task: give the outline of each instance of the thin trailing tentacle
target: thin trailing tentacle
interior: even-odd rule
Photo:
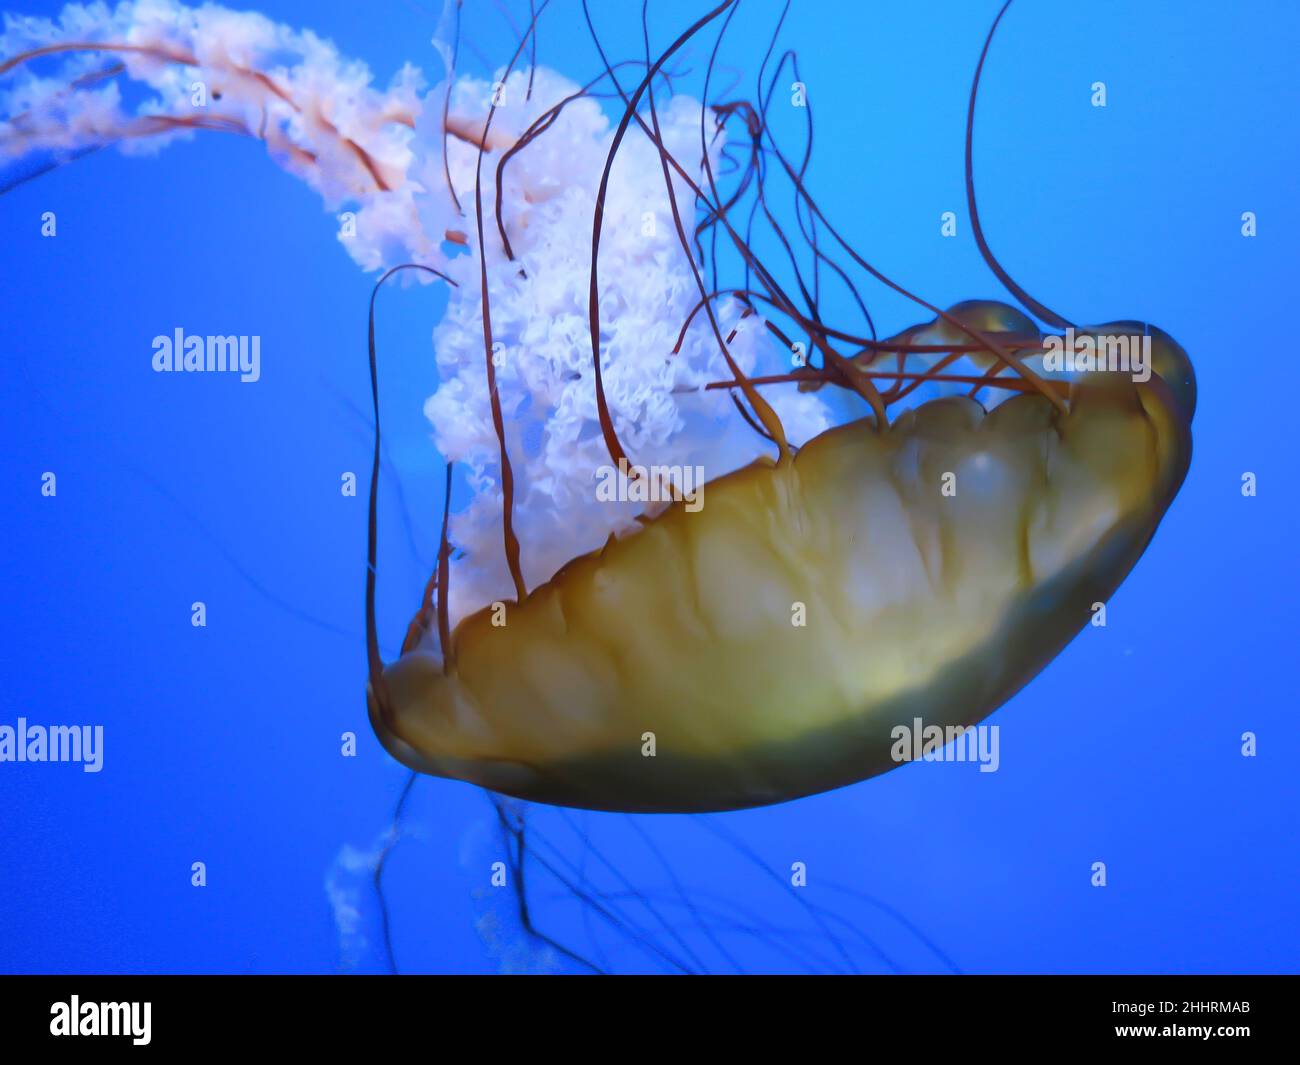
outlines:
[[[503,413],[496,378],[493,344],[482,195],[482,167],[491,125],[497,106],[494,98],[490,103],[479,144],[475,178],[475,211],[479,256],[485,365],[492,420],[499,446],[503,500],[503,544],[508,568],[515,587],[517,601],[522,602],[527,596],[527,588],[522,572],[520,543],[513,527],[514,479],[506,438]],[[549,0],[545,0],[534,13],[528,31],[521,40],[506,70],[506,77],[512,71],[536,26],[537,20],[549,4]]]
[[[367,556],[365,593],[366,639],[369,680],[378,710],[387,724],[392,722],[391,704],[383,672],[384,665],[379,647],[375,606],[377,577],[378,516],[378,489],[382,450],[376,344],[375,339],[375,303],[379,290],[391,277],[404,270],[419,270],[454,285],[456,281],[437,270],[424,264],[408,263],[393,267],[380,277],[372,289],[369,305],[368,326],[368,354],[374,430],[373,456],[368,505]],[[446,598],[446,582],[440,586],[440,611]],[[443,646],[444,657],[449,649],[449,642]],[[440,560],[440,571],[444,563]]]
[[[605,205],[614,159],[632,121],[637,115],[637,104],[656,74],[668,60],[700,30],[733,5],[736,0],[724,0],[721,4],[709,11],[678,37],[650,68],[629,101],[614,135],[600,181],[593,213],[592,246],[589,285],[589,324],[599,425],[611,460],[621,468],[627,468],[630,463],[615,430],[604,391],[601,362],[599,291],[599,251]],[[583,7],[589,27],[591,23],[587,0],[583,0]],[[657,137],[653,141],[663,153],[665,149]]]
[[[386,961],[391,974],[398,974],[392,931],[391,917],[383,884],[383,878],[388,859],[400,838],[400,825],[406,803],[420,774],[412,771],[405,782],[395,806],[389,833],[375,862],[372,875],[372,885],[379,904],[381,931]]]
[[[1072,327],[1072,323],[1054,312],[1029,295],[1006,271],[990,249],[983,232],[977,207],[973,169],[973,131],[978,90],[985,61],[998,26],[1013,0],[1006,0],[993,22],[987,35],[975,71],[969,98],[965,138],[965,183],[969,215],[975,240],[986,263],[1006,289],[1032,314],[1056,328],[1064,329]]]
[[[788,458],[791,454],[783,425],[773,409],[749,383],[730,353],[730,343],[736,334],[734,330],[725,340],[710,302],[705,298],[704,309],[713,333],[723,357],[766,434],[777,445],[779,461]],[[686,235],[664,147],[651,83],[647,82],[649,108],[671,213],[680,244],[702,298],[707,296],[705,283],[691,253],[690,242]],[[646,2],[643,0],[642,18],[648,62],[649,39],[646,21]],[[708,146],[704,145],[702,132],[703,164],[708,171]],[[728,13],[724,26],[729,22],[737,8],[733,7]],[[709,68],[711,72],[713,61],[711,57]]]

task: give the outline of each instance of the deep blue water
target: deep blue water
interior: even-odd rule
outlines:
[[[538,910],[554,934],[613,969],[844,968],[986,972],[1295,971],[1300,943],[1297,775],[1295,399],[1286,373],[1300,211],[1295,195],[1300,133],[1293,69],[1300,10],[1288,2],[1016,2],[994,42],[981,94],[975,156],[983,222],[1000,258],[1030,292],[1080,321],[1143,318],[1173,333],[1193,356],[1200,386],[1192,470],[1150,548],[1109,604],[1107,628],[1089,629],[989,721],[1001,727],[1001,769],[916,764],[840,792],[764,810],[705,818],[529,813],[552,867],[599,887],[607,900],[584,905],[537,870]],[[143,160],[104,150],[0,197],[5,534],[0,723],[94,723],[105,727],[104,769],[0,763],[0,971],[320,972],[387,969],[367,875],[338,872],[343,849],[374,850],[408,776],[370,736],[363,699],[364,487],[370,448],[365,338],[370,280],[347,258],[315,193],[274,166],[254,142],[208,134]],[[783,40],[798,49],[817,120],[810,185],[827,213],[871,260],[937,304],[1003,295],[969,236],[961,143],[971,74],[997,2],[796,3]],[[464,784],[419,779],[385,872],[399,967],[474,973],[550,963],[512,922],[509,892],[489,887],[490,864],[506,856],[488,797]],[[386,450],[380,607],[389,658],[434,556],[442,472],[420,409],[436,382],[429,339],[443,302],[434,288],[389,289],[379,298]],[[433,2],[317,3],[264,0],[271,18],[313,28],[386,79],[407,58],[432,70]],[[263,378],[256,385],[150,372],[151,338],[179,326],[195,334],[260,334]],[[555,0],[540,31],[540,59],[581,81],[597,68],[577,3]],[[778,4],[746,0],[726,52],[751,87]],[[494,64],[508,59],[514,35],[493,4],[468,4],[466,35]],[[639,4],[605,3],[596,17],[612,55],[640,55]],[[917,319],[898,296],[868,288],[875,320],[890,333]],[[651,3],[658,44],[666,44],[702,5]],[[357,928],[341,941],[327,883],[358,905]],[[340,472],[361,474],[363,493],[341,497]],[[783,886],[796,860],[810,871],[798,894]],[[959,237],[940,237],[939,214],[957,212]],[[57,471],[58,497],[41,498],[42,472]],[[58,238],[39,235],[43,211],[57,212]],[[358,756],[340,757],[340,736],[356,731]],[[189,624],[193,601],[207,603],[207,628]],[[1242,212],[1256,212],[1258,237],[1240,235]],[[191,887],[192,862],[207,863],[207,887]],[[1090,105],[1092,82],[1107,83],[1107,107]],[[50,15],[57,5],[29,0],[14,10]],[[1107,863],[1107,887],[1090,886],[1093,862]],[[1258,475],[1255,499],[1239,491],[1244,471]],[[1245,731],[1258,736],[1258,756],[1241,755]],[[642,944],[611,928],[611,908]]]

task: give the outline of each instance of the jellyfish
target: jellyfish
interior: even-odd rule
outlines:
[[[798,73],[798,56],[776,49],[789,4],[777,16],[751,98],[717,86],[716,57],[741,5],[721,0],[656,49],[642,4],[643,53],[623,60],[607,55],[584,0],[581,5],[601,66],[583,83],[537,62],[538,38],[552,0],[532,3],[509,61],[488,80],[459,72],[459,3],[448,0],[434,41],[444,76],[430,88],[410,65],[384,90],[326,42],[250,14],[142,0],[112,10],[71,5],[59,20],[11,19],[0,42],[0,157],[37,163],[11,185],[109,145],[140,153],[204,130],[250,137],[347,217],[338,239],[363,269],[381,274],[370,297],[369,360],[375,429],[366,567],[367,715],[383,747],[411,770],[487,788],[501,829],[523,854],[525,804],[620,813],[712,813],[786,802],[853,784],[899,766],[897,730],[922,722],[944,744],[985,718],[1047,666],[1137,564],[1190,465],[1195,379],[1189,355],[1165,332],[1144,322],[1074,323],[1031,297],[998,262],[979,223],[971,152],[980,75],[1009,0],[994,19],[973,74],[965,138],[969,219],[982,255],[1016,305],[983,297],[943,308],[912,292],[843,238],[813,196],[811,110],[802,155],[781,144],[770,117],[780,79]],[[375,313],[388,281],[446,286],[449,304],[433,340],[441,382],[424,406],[447,477],[437,557],[396,658],[385,663],[376,616],[380,419]],[[879,284],[916,304],[919,322],[882,337],[859,286]],[[702,45],[707,58],[698,99],[679,90],[685,57]],[[832,284],[860,308],[861,324],[829,319]],[[458,471],[473,495],[467,509],[451,513],[451,484]],[[565,885],[581,887],[575,870],[552,869]],[[148,95],[131,107],[120,82]]]
[[[655,76],[693,34],[736,10],[726,2],[707,13],[654,60],[631,92],[609,148],[592,214],[588,312],[595,397],[609,464],[631,482],[668,482],[630,460],[605,398],[600,255],[609,179],[625,137],[635,121],[658,152],[674,226],[729,376],[704,387],[730,390],[749,423],[776,451],[687,491],[673,482],[670,501],[530,587],[511,522],[510,468],[493,365],[487,256],[479,255],[487,380],[505,484],[504,551],[516,595],[449,623],[446,568],[438,569],[437,647],[415,636],[397,661],[381,667],[371,611],[370,721],[385,747],[408,767],[540,803],[629,812],[712,812],[781,802],[856,782],[897,766],[898,730],[920,720],[949,739],[987,716],[1042,669],[1087,622],[1140,557],[1189,468],[1195,379],[1187,353],[1164,332],[1133,321],[1078,328],[1033,300],[996,267],[1028,309],[1069,334],[1045,340],[1025,314],[996,301],[969,301],[945,311],[916,298],[935,318],[883,341],[845,335],[795,304],[732,222],[732,204],[719,190],[702,121],[698,182],[670,153],[653,95]],[[781,415],[730,353],[737,330],[720,322],[683,225],[679,179],[757,279],[738,299],[769,304],[805,330],[825,361],[799,375],[804,385],[834,383],[859,392],[869,413],[793,445]],[[970,384],[970,394],[934,398],[890,419],[907,381]],[[765,128],[763,114],[742,103],[715,107],[714,130],[744,114],[756,171]],[[474,193],[479,242],[483,236],[481,170],[495,113],[491,104],[474,126],[481,131]],[[791,165],[779,156],[811,218],[839,239]],[[895,284],[841,240],[848,258],[874,278]],[[977,377],[942,372],[962,353],[976,366]],[[916,374],[905,371],[908,356],[945,355]],[[987,408],[974,397],[986,388],[1011,394]],[[831,341],[861,345],[860,355],[847,359]],[[972,222],[986,251],[969,180]],[[892,351],[900,369],[877,369]]]

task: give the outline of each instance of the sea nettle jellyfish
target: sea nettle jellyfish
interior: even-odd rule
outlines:
[[[909,292],[843,239],[817,204],[809,177],[811,117],[805,151],[787,155],[770,126],[774,95],[798,72],[794,54],[767,50],[753,98],[716,87],[713,62],[739,7],[721,1],[664,46],[631,58],[608,57],[584,84],[536,64],[537,34],[550,4],[534,3],[511,60],[489,81],[457,73],[457,5],[449,4],[437,39],[446,77],[429,91],[410,67],[384,92],[326,43],[250,15],[143,0],[114,9],[69,7],[60,21],[10,20],[3,40],[3,151],[11,158],[54,152],[54,164],[111,143],[135,151],[204,129],[261,138],[277,162],[315,187],[332,209],[348,206],[341,240],[363,268],[450,286],[450,304],[433,340],[442,383],[425,405],[437,447],[474,492],[468,509],[444,516],[439,555],[398,659],[383,663],[374,618],[379,454],[377,385],[367,584],[370,721],[385,747],[408,767],[540,803],[613,811],[718,811],[779,802],[853,783],[898,765],[898,730],[923,721],[930,746],[983,719],[1044,668],[1108,598],[1144,551],[1189,468],[1195,385],[1189,357],[1167,334],[1142,322],[1076,324],[1032,299],[996,261],[980,227],[971,168],[976,89],[997,21],[974,68],[966,140],[968,213],[980,250],[1017,305],[980,299],[942,309]],[[880,337],[857,286],[867,280],[908,296],[923,323]],[[674,90],[688,45],[709,55],[700,101]],[[862,325],[827,320],[822,290],[834,282],[860,306]],[[121,102],[124,79],[154,94],[132,111]],[[775,207],[774,186],[793,194],[794,213]],[[377,378],[372,296],[370,367]],[[759,257],[757,233],[780,254]]]

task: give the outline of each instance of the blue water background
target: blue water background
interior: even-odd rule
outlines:
[[[364,714],[362,600],[369,429],[364,317],[371,281],[347,257],[316,194],[267,160],[259,143],[211,133],[144,160],[101,151],[0,198],[0,393],[4,398],[4,631],[0,635],[0,722],[100,723],[107,729],[105,769],[0,764],[0,971],[383,971],[372,895],[354,883],[361,932],[342,944],[325,885],[344,847],[373,848],[407,776],[372,739]],[[1089,629],[989,721],[1001,726],[1001,770],[918,764],[828,796],[717,819],[777,875],[807,862],[810,898],[857,928],[897,944],[876,968],[945,969],[882,909],[825,884],[850,885],[898,909],[965,972],[1295,971],[1299,953],[1297,784],[1295,387],[1290,379],[1300,133],[1293,65],[1300,9],[1286,2],[1052,3],[1019,0],[993,46],[980,103],[976,159],[983,220],[999,257],[1031,293],[1080,322],[1139,317],[1168,329],[1192,354],[1201,386],[1192,472],[1151,546],[1109,605],[1107,628]],[[938,304],[1003,295],[969,237],[962,168],[965,110],[972,69],[996,2],[796,4],[783,40],[799,50],[817,126],[810,187],[846,237],[887,272]],[[496,972],[503,953],[485,946],[483,893],[497,840],[483,793],[453,782],[421,780],[390,868],[395,939],[403,968]],[[386,437],[381,596],[386,652],[391,657],[433,559],[442,470],[420,408],[437,383],[429,339],[445,298],[433,287],[382,293],[379,327]],[[271,18],[317,30],[386,79],[407,58],[434,72],[432,4],[262,2]],[[684,879],[779,927],[805,920],[800,904],[772,895],[770,876],[691,818],[649,824]],[[195,334],[260,334],[263,378],[258,384],[150,372],[151,338],[179,326]],[[541,27],[542,60],[579,80],[598,69],[577,3],[555,0]],[[748,96],[778,5],[746,2],[724,49]],[[638,885],[658,876],[630,825],[596,818],[601,855]],[[493,4],[471,4],[465,29],[484,56],[504,63],[514,35]],[[640,55],[639,4],[595,5],[610,54]],[[877,323],[890,333],[919,317],[899,296],[868,288]],[[652,3],[657,44],[665,45],[703,5]],[[743,968],[778,967],[759,942],[735,945]],[[611,959],[612,968],[666,968],[630,952]],[[362,476],[362,495],[340,496],[341,471]],[[58,498],[39,495],[44,470],[58,472]],[[40,237],[43,211],[57,212],[58,238]],[[340,735],[357,732],[359,756],[340,757]],[[192,601],[207,603],[207,628],[190,626]],[[207,863],[208,886],[190,886],[191,862]],[[1091,107],[1092,82],[1106,82],[1109,106]],[[959,218],[957,239],[939,235],[945,210]],[[1240,235],[1242,212],[1257,213],[1258,237]],[[1108,887],[1089,885],[1094,861],[1107,863]],[[1242,472],[1258,475],[1258,497],[1242,498]],[[556,914],[566,935],[583,938],[581,920]],[[1258,734],[1258,757],[1240,754],[1243,732]],[[21,11],[48,15],[57,5],[27,0]]]

